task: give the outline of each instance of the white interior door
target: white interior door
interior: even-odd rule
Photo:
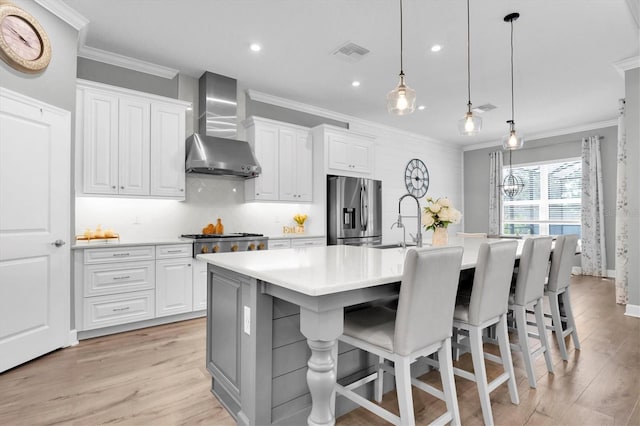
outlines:
[[[69,344],[70,317],[70,190],[70,113],[0,87],[0,372]]]

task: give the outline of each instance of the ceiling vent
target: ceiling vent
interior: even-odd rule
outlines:
[[[489,103],[488,103],[473,108],[472,111],[475,112],[480,113],[484,113],[493,110],[497,108],[496,106]]]
[[[332,52],[333,55],[352,62],[359,61],[366,55],[371,51],[363,47],[352,42],[347,42],[342,45]]]

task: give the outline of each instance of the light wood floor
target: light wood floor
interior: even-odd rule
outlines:
[[[204,366],[205,328],[204,318],[83,341],[77,346],[56,351],[0,375],[0,425],[72,424],[85,425],[108,423],[158,425],[191,424],[229,425],[235,423],[209,391],[210,378]],[[572,287],[572,303],[582,346],[582,351],[575,351],[570,343],[570,360],[563,363],[552,339],[555,375],[547,374],[542,356],[536,364],[539,387],[535,390],[529,388],[520,353],[513,353],[521,405],[510,404],[506,383],[491,394],[495,423],[502,425],[640,425],[640,319],[623,316],[624,307],[615,304],[613,281],[579,277],[574,279]],[[475,383],[455,377],[463,425],[483,424]],[[414,389],[416,419],[419,424],[427,424],[444,411],[444,403]],[[375,425],[386,423],[362,408],[337,419],[338,425]],[[384,396],[383,405],[397,413],[396,395],[392,392]],[[430,373],[422,378],[439,386],[438,373]],[[469,369],[471,359],[465,354],[458,364]],[[489,361],[487,365],[491,378],[500,372]]]

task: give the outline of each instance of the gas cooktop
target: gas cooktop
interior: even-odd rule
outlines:
[[[184,238],[197,239],[197,240],[202,239],[222,238],[225,239],[241,238],[254,237],[262,237],[264,234],[246,233],[233,233],[229,234],[184,234],[180,236]]]

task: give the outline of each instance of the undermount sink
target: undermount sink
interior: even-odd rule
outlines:
[[[392,243],[394,244],[389,244],[381,245],[371,246],[371,248],[382,249],[401,248],[402,248],[402,243]],[[406,247],[414,247],[417,245],[414,243],[408,243],[407,242]]]

